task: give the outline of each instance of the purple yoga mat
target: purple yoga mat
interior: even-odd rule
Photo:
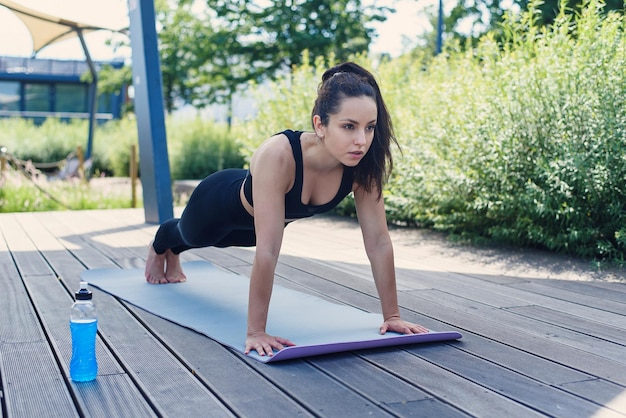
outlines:
[[[81,279],[102,290],[163,318],[192,329],[240,352],[244,351],[246,328],[249,279],[244,276],[224,271],[205,261],[196,261],[182,264],[188,280],[184,283],[152,285],[145,282],[143,269],[100,269],[83,271]],[[274,285],[267,326],[267,333],[289,339],[298,345],[275,352],[273,356],[260,356],[254,351],[248,355],[265,363],[324,354],[373,348],[461,339],[461,334],[455,331],[439,332],[432,331],[425,334],[403,335],[392,333],[380,335],[378,329],[382,321],[381,314],[369,313],[350,306],[337,304],[311,295]]]

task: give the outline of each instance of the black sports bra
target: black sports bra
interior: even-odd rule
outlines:
[[[302,203],[303,171],[303,167],[302,148],[300,140],[302,131],[297,131],[287,130],[280,133],[287,135],[291,146],[296,164],[296,169],[294,185],[285,195],[285,219],[297,219],[304,218],[329,211],[338,205],[352,190],[354,175],[352,168],[344,166],[344,170],[340,186],[338,191],[334,198],[328,203],[321,205],[306,205]],[[249,170],[244,181],[244,195],[249,204],[253,207],[252,184],[252,176]]]

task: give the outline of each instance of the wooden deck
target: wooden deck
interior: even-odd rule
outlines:
[[[266,365],[253,361],[199,334],[149,314],[94,289],[100,319],[98,343],[99,376],[95,382],[78,385],[67,380],[70,353],[69,308],[82,270],[97,268],[125,268],[143,266],[147,245],[157,226],[143,223],[143,209],[10,214],[0,215],[0,417],[140,416],[345,417],[381,416],[474,417],[626,417],[626,286],[620,273],[591,271],[592,265],[539,253],[473,248],[450,244],[433,233],[399,230],[394,232],[400,300],[404,317],[436,330],[458,330],[465,336],[461,341],[346,353]],[[328,217],[297,222],[287,227],[283,253],[277,271],[277,282],[369,310],[380,312],[356,223]],[[185,252],[184,260],[205,259],[233,271],[248,275],[253,254],[249,248],[208,249]]]

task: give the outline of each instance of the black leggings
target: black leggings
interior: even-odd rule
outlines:
[[[180,219],[171,219],[165,222],[159,227],[154,240],[153,247],[157,254],[164,254],[169,248],[176,254],[192,248],[199,248],[211,246],[219,247],[240,246],[250,247],[256,245],[256,238],[253,218],[242,205],[240,198],[240,189],[247,172],[245,169],[227,169],[215,173],[204,179],[193,192],[186,207],[183,212]]]

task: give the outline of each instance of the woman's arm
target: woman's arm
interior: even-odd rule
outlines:
[[[358,186],[354,192],[357,215],[363,236],[366,253],[370,261],[373,275],[380,300],[384,321],[379,332],[393,331],[408,334],[428,332],[424,327],[401,320],[397,295],[393,247],[387,225],[384,203],[383,198],[378,199],[378,194],[375,189],[368,193]]]
[[[254,216],[256,239],[256,250],[251,273],[248,310],[248,324],[245,353],[255,350],[261,355],[272,355],[273,349],[282,349],[284,345],[295,345],[289,341],[280,337],[266,335],[266,325],[276,266],[282,242],[285,218],[285,194],[291,186],[295,171],[290,145],[284,136],[276,136],[261,146],[255,154],[251,163],[253,182]]]

